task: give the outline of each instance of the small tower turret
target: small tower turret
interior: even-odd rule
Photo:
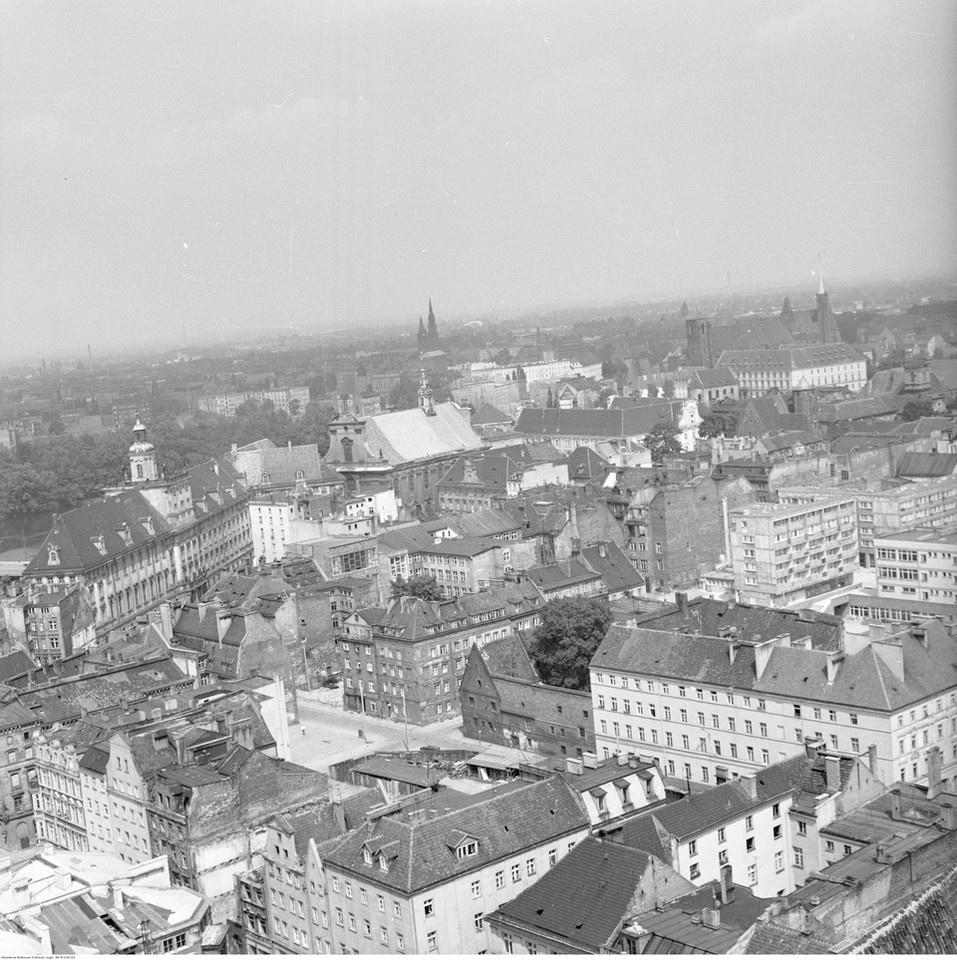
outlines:
[[[427,416],[435,416],[435,412],[433,402],[433,392],[430,386],[424,368],[421,372],[420,386],[418,392],[418,402],[419,408],[423,410]]]
[[[147,438],[147,429],[138,417],[133,429],[134,441],[129,449],[130,471],[130,478],[133,483],[142,483],[159,479],[155,447]]]

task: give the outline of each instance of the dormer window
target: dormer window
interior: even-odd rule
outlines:
[[[102,555],[106,555],[107,551],[105,543],[105,539],[102,535],[91,537],[91,541],[96,550]]]
[[[380,871],[384,872],[388,872],[388,864],[385,855],[380,853],[378,860],[378,866]]]
[[[478,847],[476,840],[468,840],[456,849],[456,857],[460,860],[476,855]]]
[[[155,535],[155,531],[153,522],[151,517],[144,518],[140,518],[141,525],[143,526],[147,533],[151,536]]]
[[[305,480],[304,471],[301,470],[297,470],[295,474],[295,479],[298,480]]]
[[[264,472],[261,477],[261,481],[263,484],[267,484],[270,482],[270,478],[268,473]]]
[[[59,565],[60,561],[59,554],[59,548],[54,545],[48,545],[48,565]]]
[[[365,863],[369,865],[373,864],[373,859],[371,851],[367,847],[363,851],[363,858]]]

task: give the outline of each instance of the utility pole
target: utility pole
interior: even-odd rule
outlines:
[[[300,640],[302,647],[304,672],[305,676],[305,683],[307,692],[311,691],[309,676],[309,669],[307,660],[306,645],[306,637],[301,635]]]

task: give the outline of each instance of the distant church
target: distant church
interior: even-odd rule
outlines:
[[[780,317],[781,324],[791,333],[797,343],[840,343],[841,339],[835,316],[829,304],[829,297],[824,284],[823,273],[819,270],[819,285],[816,297],[816,309],[793,310],[789,297],[785,297]]]
[[[417,338],[420,351],[424,352],[438,348],[439,338],[437,329],[437,325],[432,303],[430,297],[428,311],[428,323],[427,328],[420,316]]]

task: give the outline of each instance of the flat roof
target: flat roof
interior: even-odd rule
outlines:
[[[932,528],[917,528],[914,529],[885,534],[874,534],[875,542],[889,540],[904,542],[937,543],[957,546],[957,532],[945,534]]]

